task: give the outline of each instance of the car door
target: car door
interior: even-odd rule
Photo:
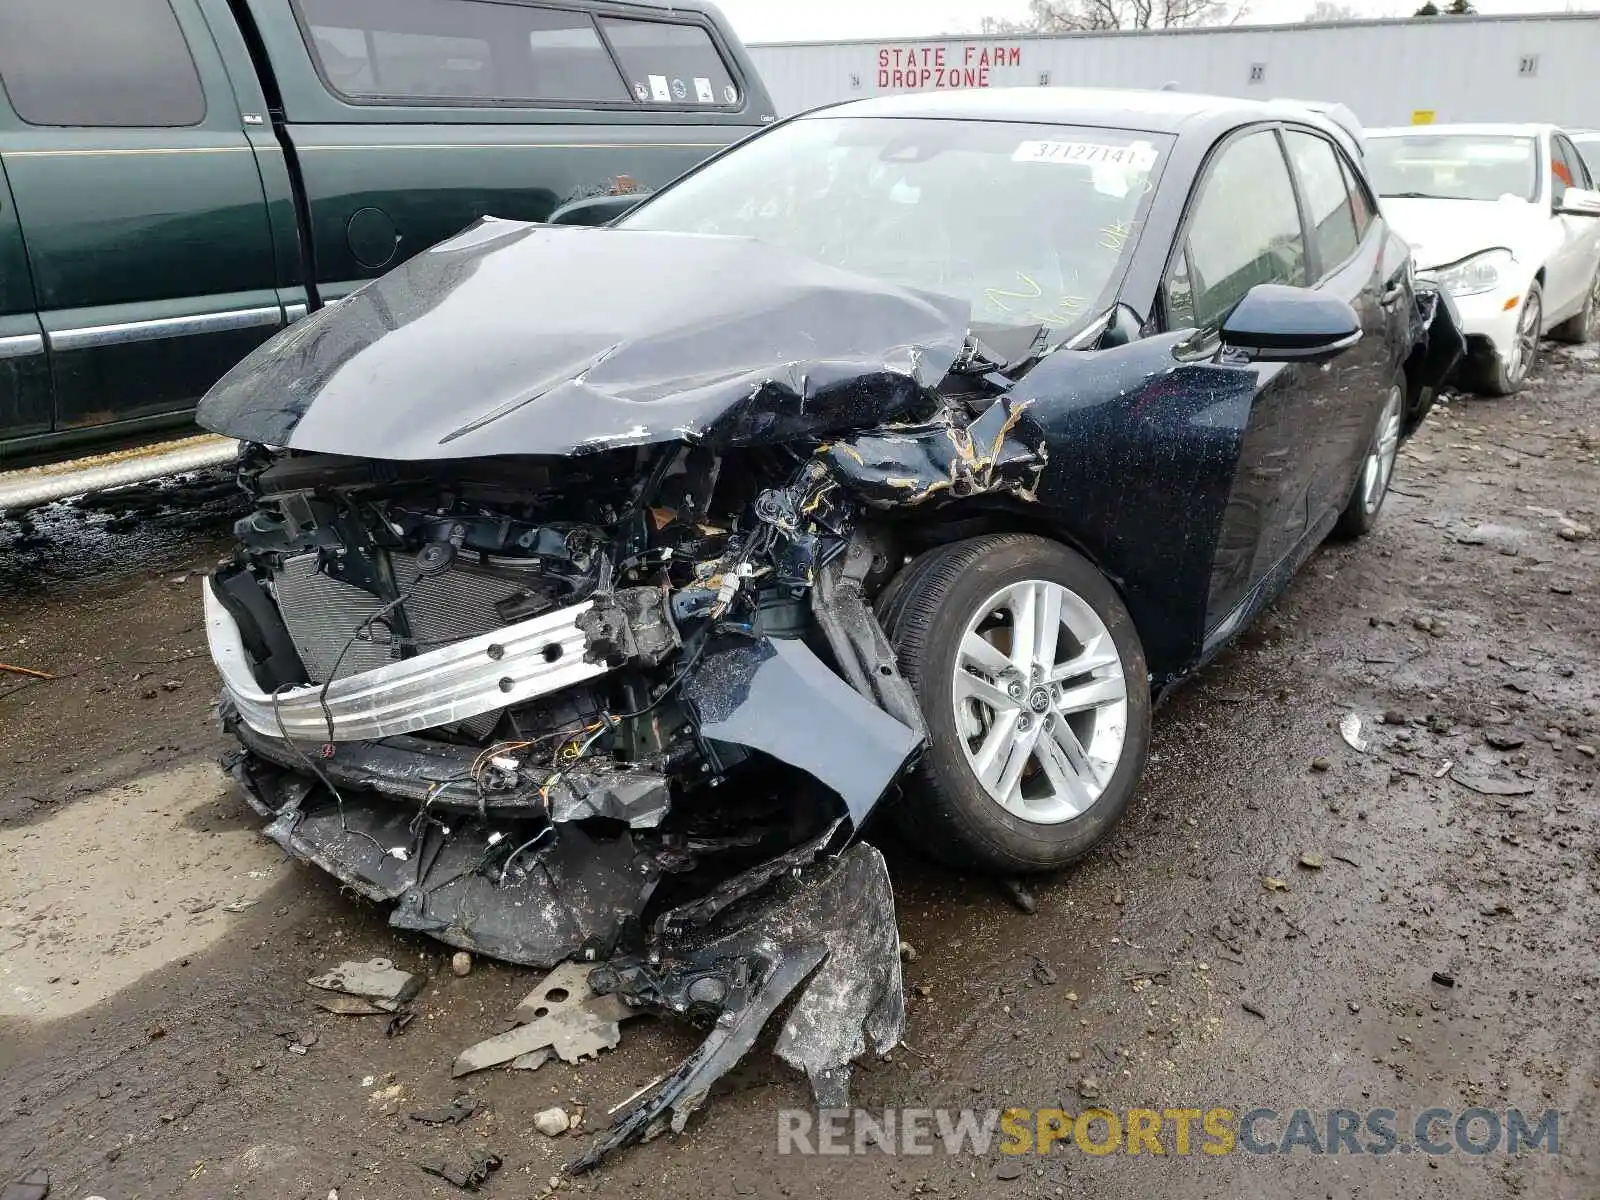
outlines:
[[[1346,503],[1402,356],[1394,334],[1396,309],[1410,298],[1403,267],[1394,278],[1386,277],[1382,231],[1368,221],[1364,231],[1358,229],[1356,202],[1348,186],[1349,165],[1331,139],[1306,127],[1286,126],[1283,134],[1304,211],[1312,285],[1349,303],[1360,319],[1363,336],[1357,345],[1329,362],[1303,370],[1305,419],[1308,423],[1295,448],[1313,463],[1308,502],[1312,526],[1336,516]]]
[[[541,222],[571,200],[657,189],[772,117],[770,100],[711,15],[657,4],[582,6],[490,0],[294,0],[247,0],[283,97],[283,131],[303,179],[319,299],[331,301],[484,216]]]
[[[1560,135],[1550,137],[1550,220],[1553,226],[1552,249],[1546,265],[1544,327],[1546,331],[1581,307],[1592,277],[1593,219],[1561,212],[1568,187],[1581,187],[1583,166],[1580,158]]]
[[[173,416],[188,411],[215,380],[283,322],[275,284],[274,250],[261,177],[215,43],[191,0],[7,0],[0,7],[0,75],[7,99],[0,107],[0,153],[14,196],[53,374],[56,433]]]
[[[1576,249],[1578,269],[1577,292],[1573,301],[1573,312],[1581,309],[1600,269],[1600,218],[1570,213],[1558,213],[1557,218],[1562,224],[1564,236],[1570,239]],[[1563,133],[1554,138],[1554,146],[1571,173],[1574,186],[1588,190],[1596,190],[1597,184],[1589,165],[1575,146]]]
[[[1235,133],[1213,150],[1190,201],[1185,227],[1164,287],[1164,310],[1168,330],[1195,329],[1192,351],[1197,357],[1217,352],[1221,321],[1252,287],[1266,282],[1305,286],[1309,281],[1306,244],[1296,193],[1277,129],[1266,125]],[[1254,586],[1297,546],[1305,535],[1314,467],[1304,449],[1314,433],[1306,375],[1317,368],[1291,363],[1240,365],[1255,375],[1255,390],[1211,574],[1206,613],[1208,631],[1238,607]]]
[[[51,429],[51,396],[48,363],[43,334],[34,305],[33,291],[22,234],[3,169],[0,165],[0,465],[5,460],[7,444]]]

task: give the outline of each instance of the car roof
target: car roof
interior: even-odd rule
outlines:
[[[1366,137],[1390,137],[1442,135],[1471,135],[1535,137],[1557,131],[1558,126],[1546,123],[1455,123],[1385,127],[1366,130]]]
[[[1061,87],[1012,87],[904,93],[845,102],[812,112],[829,115],[1010,121],[1112,128],[1177,135],[1199,125],[1242,124],[1252,120],[1294,119],[1339,135],[1350,133],[1311,108],[1293,101],[1258,101],[1183,92]]]

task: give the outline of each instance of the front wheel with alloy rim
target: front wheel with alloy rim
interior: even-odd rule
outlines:
[[[1402,431],[1405,393],[1402,379],[1397,379],[1391,385],[1369,441],[1369,446],[1351,494],[1334,528],[1334,536],[1347,539],[1363,536],[1373,528],[1388,492],[1396,464]]]
[[[1551,336],[1560,341],[1577,344],[1586,344],[1600,339],[1600,270],[1597,270],[1586,297],[1584,306],[1580,312],[1552,329]]]
[[[1081,857],[1113,827],[1136,791],[1148,753],[1151,698],[1144,656],[1133,622],[1115,589],[1086,559],[1058,543],[1027,534],[997,534],[971,539],[933,550],[910,564],[885,593],[880,610],[903,672],[914,689],[928,724],[930,743],[894,813],[907,838],[950,864],[1013,875],[1057,869]]]
[[[1484,394],[1503,396],[1514,394],[1522,389],[1537,358],[1543,328],[1542,287],[1534,280],[1523,299],[1512,345],[1504,355],[1490,352],[1476,363],[1474,390]]]

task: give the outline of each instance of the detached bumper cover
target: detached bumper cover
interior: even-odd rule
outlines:
[[[245,723],[260,734],[319,743],[373,740],[451,724],[542,696],[606,673],[608,667],[585,661],[586,638],[576,622],[593,607],[589,602],[558,610],[423,654],[321,686],[294,687],[272,695],[258,686],[237,623],[206,582],[202,586],[210,650],[227,692]]]

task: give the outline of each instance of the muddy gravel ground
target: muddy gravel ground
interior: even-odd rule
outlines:
[[[1245,1153],[1179,1152],[1170,1119],[1153,1148],[1092,1155],[1069,1139],[1047,1156],[986,1153],[780,1155],[778,1111],[807,1107],[805,1085],[759,1046],[682,1135],[663,1137],[560,1189],[609,1196],[999,1196],[1594,1197],[1600,1194],[1600,858],[1600,762],[1600,361],[1552,345],[1531,391],[1511,401],[1452,400],[1406,449],[1383,521],[1361,544],[1326,547],[1246,637],[1159,712],[1148,780],[1120,831],[1074,871],[1035,886],[1036,913],[1023,913],[987,882],[952,877],[876,831],[891,858],[909,963],[907,1044],[858,1072],[854,1100],[866,1108],[1128,1110],[1274,1110],[1252,1127],[1258,1145],[1281,1142],[1303,1108],[1324,1143],[1328,1110],[1396,1109],[1402,1144],[1422,1109],[1559,1112],[1559,1152],[1394,1153]],[[202,484],[133,510],[56,508],[0,530],[0,662],[51,673],[47,681],[0,671],[0,1178],[46,1168],[56,1197],[422,1197],[462,1195],[420,1164],[496,1152],[505,1165],[483,1188],[488,1197],[539,1197],[609,1110],[693,1049],[693,1032],[646,1018],[625,1025],[622,1046],[593,1063],[449,1078],[455,1052],[500,1029],[537,974],[481,962],[459,979],[437,945],[391,932],[374,911],[315,871],[283,860],[213,765],[220,749],[194,573],[223,553],[235,500]],[[382,1018],[333,1016],[313,1008],[305,979],[341,959],[380,956],[428,975],[413,1024],[389,1038]],[[463,1093],[488,1106],[459,1126],[427,1127],[408,1115]],[[583,1115],[579,1132],[547,1139],[532,1118],[552,1104]],[[1340,735],[1349,713],[1360,719],[1357,750]]]

